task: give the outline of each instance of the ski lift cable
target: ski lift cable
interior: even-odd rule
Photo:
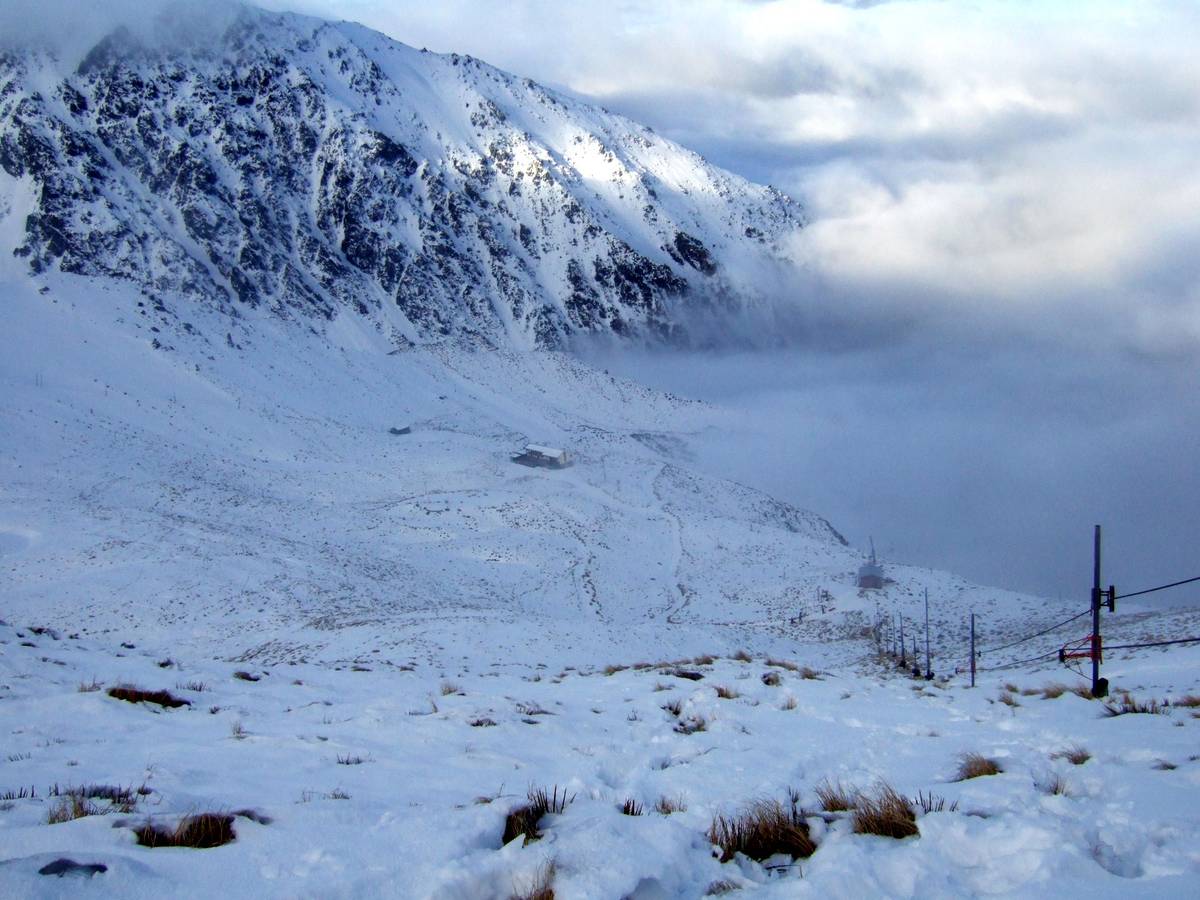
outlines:
[[[994,647],[984,648],[976,651],[979,654],[990,652],[994,652],[1012,647],[1033,639],[1047,634],[1082,617],[1090,614],[1090,609],[1082,612],[1043,630],[1026,636],[1014,641]]]
[[[1143,595],[1195,582],[1200,581],[1200,576],[1195,577],[1147,589],[1129,593],[1117,595],[1115,599],[1121,599]]]

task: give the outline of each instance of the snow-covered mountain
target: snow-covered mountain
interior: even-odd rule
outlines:
[[[9,615],[88,633],[120,632],[201,653],[266,662],[444,661],[448,656],[573,662],[661,652],[701,652],[743,644],[769,650],[806,639],[842,660],[860,654],[877,605],[853,585],[860,557],[824,519],[693,467],[688,442],[701,431],[737,442],[736,427],[723,411],[646,390],[544,348],[579,333],[674,330],[697,305],[756,303],[754,285],[737,279],[767,263],[802,219],[786,198],[715,169],[643,128],[467,58],[418,52],[360,27],[239,7],[218,7],[220,22],[202,35],[112,33],[67,73],[49,52],[9,52],[0,66],[0,267],[5,350],[0,359],[0,549]],[[966,604],[1000,626],[1042,602],[967,585],[948,575],[893,566],[882,611],[914,613],[924,587],[936,595],[934,644],[958,654]],[[565,471],[528,470],[509,457],[529,440],[566,447],[575,463]]]
[[[740,309],[763,302],[751,274],[779,257],[784,241],[804,224],[800,208],[782,194],[722,171],[642,126],[467,57],[418,51],[357,25],[218,5],[204,34],[180,37],[166,19],[140,36],[123,27],[102,40],[75,68],[42,51],[0,54],[0,166],[8,190],[0,214],[23,224],[14,252],[34,277],[53,271],[123,280],[140,289],[140,305],[123,311],[167,335],[197,328],[196,304],[222,311],[226,320],[206,337],[236,343],[241,320],[253,310],[267,310],[322,331],[337,317],[358,316],[397,345],[455,335],[512,348],[554,347],[578,333],[676,333],[691,309]]]

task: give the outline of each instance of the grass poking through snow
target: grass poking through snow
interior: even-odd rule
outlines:
[[[790,811],[777,801],[761,800],[753,803],[740,816],[730,817],[719,815],[714,818],[708,833],[709,840],[722,850],[721,861],[726,863],[740,853],[751,859],[761,861],[777,854],[786,854],[794,858],[807,858],[817,849],[801,812],[794,807]]]

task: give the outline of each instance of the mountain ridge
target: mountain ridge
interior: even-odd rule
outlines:
[[[213,43],[154,46],[125,29],[101,39],[72,73],[61,75],[45,55],[6,53],[0,57],[0,167],[9,179],[30,183],[35,201],[24,213],[24,238],[14,250],[34,277],[49,270],[132,281],[150,304],[136,312],[163,331],[189,330],[189,303],[211,304],[231,320],[231,337],[247,311],[261,308],[319,329],[339,314],[362,316],[397,346],[453,337],[512,347],[560,347],[579,334],[679,336],[692,312],[752,308],[766,301],[747,273],[783,262],[787,240],[805,224],[801,207],[773,189],[747,183],[630,121],[464,56],[415,50],[360,26],[241,7]]]

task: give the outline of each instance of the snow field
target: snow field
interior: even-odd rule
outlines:
[[[1015,706],[999,701],[1005,682],[991,675],[977,688],[912,680],[879,666],[821,673],[815,680],[757,657],[685,666],[704,675],[698,682],[676,677],[668,667],[563,670],[533,666],[448,669],[331,668],[312,665],[255,666],[167,657],[162,652],[0,625],[1,794],[32,786],[38,797],[2,802],[0,892],[7,896],[57,896],[68,889],[96,896],[211,896],[217,892],[260,896],[504,898],[521,891],[551,863],[557,898],[697,897],[721,881],[766,896],[1189,896],[1200,864],[1195,797],[1200,783],[1200,721],[1187,706],[1168,706],[1165,713],[1106,717],[1099,706],[1067,692],[1052,700],[1029,692],[1048,683],[1044,676],[1014,676]],[[819,849],[808,860],[718,861],[706,835],[712,820],[762,798],[786,801],[789,789],[798,792]],[[866,791],[885,781],[907,797],[933,792],[955,810],[918,815],[919,836],[902,840],[853,834],[847,813],[820,817],[816,788],[826,782]],[[237,818],[237,841],[216,849],[150,849],[137,846],[130,827],[151,820],[168,825],[189,812],[252,810],[270,824]],[[1199,694],[1194,673],[1198,652],[1185,650],[1124,663],[1112,678],[1142,701]],[[146,787],[134,810],[46,825],[54,785]],[[567,790],[575,802],[542,822],[543,840],[501,847],[504,818],[532,788]],[[170,691],[193,705],[174,710],[113,700],[104,689],[121,682]],[[37,869],[60,856],[110,867],[87,882],[36,875]],[[962,753],[993,758],[1003,770],[1000,775],[954,781]],[[1058,755],[1075,746],[1092,754],[1081,766]],[[653,811],[661,797],[687,808],[668,816]],[[627,798],[645,806],[640,818],[620,814]],[[704,728],[684,734],[678,725],[701,720]],[[780,675],[778,687],[762,682],[768,671]]]

